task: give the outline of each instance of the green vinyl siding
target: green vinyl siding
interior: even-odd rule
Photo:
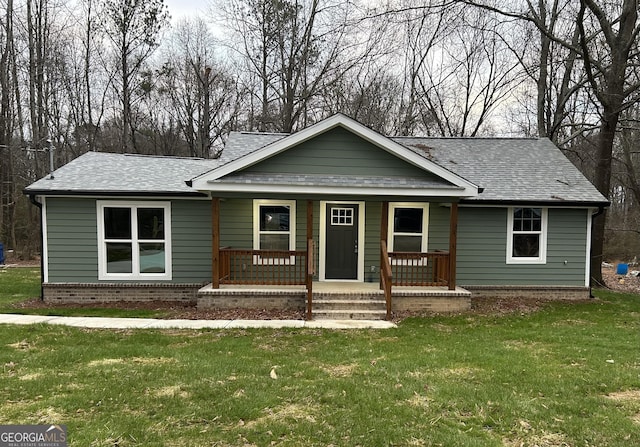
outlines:
[[[220,205],[220,246],[238,249],[253,249],[253,201],[250,199],[222,199]]]
[[[485,208],[460,206],[459,213],[457,256],[457,280],[459,285],[584,285],[588,212],[584,209],[548,209],[547,264],[518,265],[506,263],[507,226],[507,208]],[[97,282],[97,243],[96,200],[79,198],[46,198],[49,282]],[[211,205],[209,201],[189,200],[171,200],[172,226],[172,253],[173,283],[193,283],[209,281],[211,265]],[[221,201],[220,237],[222,246],[249,249],[253,248],[253,199],[226,199]],[[365,249],[364,279],[378,281],[381,201],[370,201],[365,204]],[[428,250],[448,250],[450,207],[431,202],[429,210],[429,227]],[[296,202],[296,249],[304,250],[306,246],[306,215],[307,199]],[[313,200],[313,232],[315,244],[315,263],[318,268],[320,200]],[[376,276],[372,279],[371,266],[376,266]]]
[[[449,251],[449,238],[450,228],[449,219],[451,208],[450,206],[444,206],[438,203],[431,203],[429,207],[428,243],[428,250],[431,251],[440,250]]]
[[[80,198],[46,198],[48,262],[48,279],[50,283],[73,282],[93,283],[98,282],[97,221],[96,200]],[[172,283],[199,283],[209,280],[211,275],[211,206],[209,201],[181,200],[172,200],[171,204],[172,226],[171,242],[172,246]]]
[[[460,286],[470,285],[552,285],[585,286],[585,270],[587,231],[587,211],[583,209],[549,209],[548,214],[547,247],[547,259],[545,264],[506,264],[507,227],[507,208],[488,208],[460,207],[457,252],[457,281]]]
[[[336,175],[363,176],[383,176],[421,178],[438,178],[432,174],[404,161],[341,127],[333,129],[246,169],[244,172],[257,173],[281,173],[323,175],[329,174]]]
[[[85,282],[90,283],[97,282],[98,261],[97,256],[97,216],[95,199],[63,198],[46,198],[46,230],[48,265],[48,279],[49,283],[70,282]]]
[[[380,229],[382,202],[366,202],[365,207],[365,248],[364,271],[364,277],[365,281],[369,281],[378,282],[380,267],[380,245],[381,227]],[[376,274],[372,276],[371,266],[375,267]]]
[[[172,226],[172,243],[173,283],[199,283],[211,281],[211,202],[202,200],[171,200]]]

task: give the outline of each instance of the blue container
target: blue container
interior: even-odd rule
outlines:
[[[621,275],[627,275],[628,271],[628,264],[617,264],[617,267],[616,274]]]
[[[3,243],[0,243],[0,265],[4,264],[5,263],[4,248],[4,247]]]

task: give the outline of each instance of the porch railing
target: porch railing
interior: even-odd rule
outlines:
[[[388,258],[390,262],[393,275],[393,286],[449,286],[449,253],[446,251],[435,251],[418,253],[414,252],[392,252],[388,253]]]
[[[386,304],[386,318],[391,319],[392,301],[392,286],[449,286],[449,252],[439,251],[418,253],[414,252],[388,252],[386,241],[382,239],[380,245],[381,250],[380,287],[384,292]]]
[[[287,285],[305,285],[307,290],[306,303],[306,319],[312,319],[313,274],[315,274],[314,259],[314,240],[308,239],[306,251],[252,250],[225,248],[220,249],[220,284]]]
[[[220,284],[227,284],[285,285],[308,285],[308,271],[307,251],[265,250],[257,250],[222,248],[220,252]]]
[[[313,292],[312,288],[313,282],[313,277],[315,273],[314,252],[314,241],[311,239],[307,239],[307,261],[306,278],[307,300],[307,310],[306,319],[311,321],[312,317],[312,304]]]
[[[391,320],[392,302],[392,296],[391,291],[393,279],[393,275],[387,249],[386,241],[381,240],[381,266],[380,270],[381,278],[381,287],[384,292],[386,304],[386,319]]]

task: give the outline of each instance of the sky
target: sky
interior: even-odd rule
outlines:
[[[169,12],[172,18],[172,22],[184,17],[194,17],[199,15],[204,16],[209,5],[209,0],[165,0],[165,3],[168,7]]]

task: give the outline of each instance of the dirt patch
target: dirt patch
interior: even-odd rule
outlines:
[[[130,363],[146,365],[158,365],[162,364],[173,363],[177,360],[170,358],[165,358],[161,357],[155,358],[133,357],[131,358],[108,358],[90,361],[86,366],[92,367],[96,367],[113,365],[120,364]]]
[[[124,363],[124,360],[121,358],[106,358],[108,359],[103,359],[91,361],[87,364],[87,366],[92,367],[98,367]]]
[[[636,389],[637,390],[628,390],[610,393],[605,395],[605,397],[614,401],[629,405],[633,407],[635,412],[637,409],[637,404],[640,403],[640,390]],[[630,416],[631,421],[636,424],[640,424],[640,413],[636,412]]]
[[[610,393],[606,395],[607,398],[618,401],[640,401],[640,390],[627,390],[618,392]]]
[[[50,310],[61,309],[110,309],[151,310],[163,315],[159,318],[171,319],[250,320],[305,320],[305,312],[301,310],[253,309],[198,310],[195,303],[180,303],[159,301],[141,302],[123,302],[83,304],[42,302],[38,299],[32,299],[16,304],[16,309],[46,309]],[[556,300],[520,298],[482,298],[473,298],[471,310],[454,313],[465,315],[492,315],[529,314],[540,310]],[[406,311],[394,313],[392,321],[396,323],[410,317],[417,317],[434,314],[426,312],[411,312]],[[445,331],[453,330],[442,325],[438,329]]]
[[[417,393],[413,393],[415,394],[410,398],[405,401],[409,406],[419,408],[428,408],[432,400],[432,399],[426,396]]]
[[[300,310],[249,309],[204,310],[198,310],[195,303],[181,303],[161,301],[135,302],[91,303],[85,304],[44,302],[38,299],[31,299],[15,305],[19,309],[113,309],[146,310],[154,311],[163,314],[162,319],[205,319],[236,320],[240,319],[255,320],[299,320],[304,319],[304,311]]]
[[[628,275],[620,275],[616,274],[616,268],[614,267],[603,266],[602,273],[605,287],[613,290],[636,294],[640,294],[640,277],[634,276],[629,273]],[[640,270],[640,266],[634,266],[629,268],[629,272],[636,270]]]
[[[172,397],[189,398],[190,394],[186,391],[181,388],[183,387],[178,385],[169,386],[154,390],[150,393],[156,397]]]
[[[503,316],[517,314],[524,315],[536,312],[551,304],[558,301],[558,299],[551,299],[529,298],[524,297],[516,298],[482,297],[472,297],[471,309],[459,312],[453,312],[441,313],[447,315],[458,315]],[[409,317],[418,317],[430,315],[435,315],[431,312],[413,312],[406,311],[393,314],[393,321],[397,323]],[[435,324],[431,326],[437,330],[444,332],[452,332],[454,329],[445,325],[439,324]],[[572,300],[569,302],[577,302],[577,300]]]
[[[329,366],[324,366],[320,368],[332,377],[348,377],[352,375],[354,371],[358,366],[358,365],[354,363],[352,364],[345,364]]]
[[[28,351],[32,349],[32,348],[31,344],[27,341],[25,340],[10,344],[7,345],[7,346],[17,350],[24,351]]]
[[[42,373],[33,373],[24,375],[18,377],[19,380],[24,381],[29,381],[36,380],[40,379],[43,375]]]
[[[265,415],[255,420],[247,422],[246,425],[249,428],[262,425],[269,425],[276,421],[280,423],[287,423],[293,420],[294,422],[303,421],[303,420],[314,424],[316,420],[314,416],[315,410],[311,405],[299,404],[295,404],[291,403],[274,409],[269,408],[265,410]]]
[[[462,379],[473,379],[479,371],[478,369],[467,367],[458,367],[456,368],[444,368],[437,371],[437,374],[444,377],[456,377]]]

